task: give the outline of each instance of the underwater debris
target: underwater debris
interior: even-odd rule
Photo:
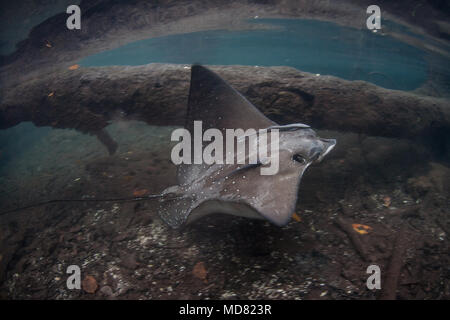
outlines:
[[[292,217],[295,221],[300,222],[302,221],[301,217],[299,216],[295,213],[293,213]]]
[[[349,223],[345,220],[342,218],[336,218],[335,222],[339,228],[340,227],[347,235],[350,239],[356,251],[364,261],[370,261],[369,256],[369,255],[366,248],[362,243],[359,238],[355,233],[353,227],[350,227],[350,223]]]
[[[92,131],[92,134],[97,137],[97,138],[107,149],[110,155],[114,155],[118,147],[118,143],[113,139],[106,129],[102,128],[104,129],[96,130]]]
[[[206,270],[204,262],[198,262],[194,267],[192,271],[193,276],[201,280],[205,283],[207,283],[207,270]]]
[[[114,293],[111,287],[109,286],[103,286],[100,290],[100,291],[104,296],[108,297],[112,297],[114,294]]]
[[[145,189],[139,189],[141,190],[136,190],[133,192],[133,196],[137,197],[141,197],[146,195],[149,194],[149,190]]]
[[[98,287],[98,285],[96,279],[92,276],[89,275],[85,277],[82,282],[82,287],[85,292],[93,294],[94,293],[95,293]]]
[[[404,226],[400,230],[397,235],[389,264],[382,291],[380,298],[382,300],[395,300],[397,295],[397,289],[401,270],[404,264],[404,257],[407,246],[406,230]]]
[[[362,234],[368,234],[368,231],[372,229],[371,227],[366,225],[360,224],[352,224],[352,227],[357,233]]]
[[[448,114],[448,103],[443,99],[422,96],[414,93],[380,88],[368,83],[352,82],[329,76],[322,76],[282,67],[259,67],[255,73],[255,68],[247,66],[224,66],[213,68],[217,72],[242,92],[252,93],[247,97],[253,102],[257,102],[260,110],[267,114],[272,110],[269,102],[280,97],[279,92],[286,91],[286,87],[295,95],[294,103],[277,104],[277,114],[282,115],[284,123],[307,121],[317,129],[340,130],[364,133],[375,136],[411,138],[421,136],[432,137],[439,140],[443,138],[430,129],[430,125],[437,129],[447,130],[450,126]],[[150,64],[145,66],[80,68],[74,73],[67,72],[63,69],[48,75],[43,75],[32,81],[22,82],[20,91],[12,84],[2,89],[2,98],[0,102],[0,117],[3,129],[14,126],[19,121],[40,118],[40,125],[50,125],[53,121],[69,118],[73,120],[58,124],[60,128],[74,128],[83,132],[90,132],[106,127],[116,109],[120,106],[127,114],[142,113],[143,120],[152,125],[183,126],[188,83],[187,68],[167,64],[158,66]],[[43,107],[39,102],[42,95],[42,88],[51,88],[58,93],[58,100],[54,102],[54,110],[46,110],[46,117],[38,117]],[[89,79],[89,86],[101,85],[104,95],[92,95],[91,90],[78,90],[78,79]],[[129,97],[130,104],[122,105],[123,94],[115,92],[116,87],[126,88],[126,92],[146,92],[141,96]],[[110,112],[99,114],[93,106],[107,105]],[[152,114],[158,114],[158,117],[146,116],[145,107],[152,104]],[[270,85],[267,90],[252,90],[262,85],[266,80]],[[354,114],[347,118],[339,111],[338,106],[345,106],[345,114]],[[305,100],[301,92],[307,92],[315,100]],[[164,83],[163,89],[154,87],[155,83]],[[77,99],[73,99],[73,92],[77,92]],[[336,96],[336,90],[342,93]],[[14,113],[8,112],[13,107]],[[417,114],[422,115],[419,121]]]

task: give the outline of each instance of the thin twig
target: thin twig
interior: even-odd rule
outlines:
[[[406,249],[405,228],[402,228],[397,235],[389,264],[389,267],[383,284],[382,285],[382,292],[380,296],[381,300],[396,300],[396,293],[401,270],[403,266],[403,257]]]

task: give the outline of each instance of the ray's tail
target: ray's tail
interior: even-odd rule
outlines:
[[[93,198],[81,199],[56,199],[48,200],[16,208],[1,212],[0,211],[0,216],[7,214],[24,210],[38,207],[52,204],[68,202],[127,202],[146,201],[156,199],[158,199],[163,202],[166,200],[174,200],[173,195],[170,199],[167,194],[155,194],[142,197],[118,198],[97,199]]]

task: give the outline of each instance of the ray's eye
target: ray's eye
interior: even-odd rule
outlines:
[[[293,156],[293,160],[302,164],[305,164],[306,163],[306,159],[302,156],[299,154],[294,154]]]

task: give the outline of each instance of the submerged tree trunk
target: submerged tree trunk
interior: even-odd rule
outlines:
[[[217,66],[211,68],[245,96],[270,118],[280,123],[304,122],[315,128],[348,131],[378,136],[410,138],[448,133],[450,129],[450,107],[449,100],[422,96],[411,93],[386,89],[361,81],[348,81],[330,76],[318,76],[286,67]],[[190,74],[190,68],[181,65],[152,64],[135,67],[102,67],[60,71],[41,78],[35,78],[14,87],[0,89],[0,128],[7,128],[24,121],[31,121],[38,126],[51,126],[57,128],[73,128],[83,132],[95,134],[112,120],[122,117],[142,120],[151,125],[183,126],[186,111]]]

